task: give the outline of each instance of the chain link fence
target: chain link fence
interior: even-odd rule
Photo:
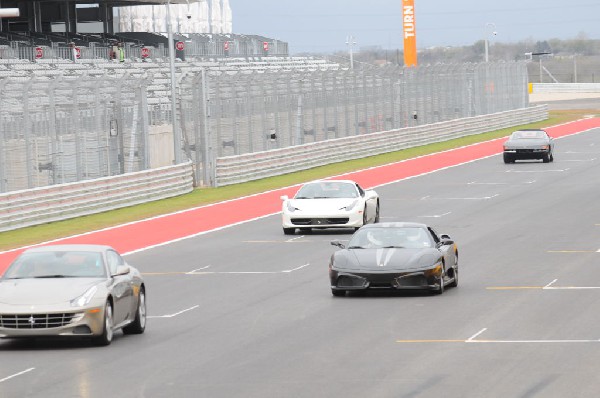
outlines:
[[[116,175],[148,168],[148,118],[145,81],[127,76],[118,79],[109,77],[93,78],[87,76],[69,77],[63,76],[53,79],[11,78],[0,79],[0,192],[14,191]]]
[[[196,183],[213,186],[215,182],[215,162],[217,158],[257,152],[338,138],[396,129],[528,107],[527,70],[525,62],[423,66],[418,68],[399,68],[395,67],[358,70],[338,70],[302,72],[294,71],[237,71],[221,72],[205,70],[187,73],[180,81],[180,108],[178,112],[184,141],[182,147],[185,155],[195,163]]]

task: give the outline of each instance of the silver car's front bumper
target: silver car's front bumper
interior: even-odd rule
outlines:
[[[62,312],[0,313],[0,338],[33,337],[56,336],[94,336],[102,334],[104,329],[104,307],[94,307],[90,308],[73,310]]]

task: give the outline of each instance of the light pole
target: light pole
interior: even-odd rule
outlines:
[[[355,41],[353,36],[352,35],[348,35],[350,36],[347,36],[346,45],[350,46],[349,47],[350,64],[350,68],[353,69],[353,63],[354,65],[353,58],[353,48],[356,44],[356,41]]]
[[[171,97],[171,114],[173,133],[174,155],[174,163],[177,164],[181,163],[181,155],[180,153],[181,139],[179,135],[179,131],[176,112],[176,87],[175,64],[174,48],[170,8],[171,0],[167,0],[166,5],[167,30],[169,55],[170,75]]]
[[[484,38],[485,52],[485,63],[489,62],[489,40],[488,38],[490,33],[494,36],[496,36],[497,35],[496,26],[494,23],[488,22],[485,26]],[[491,32],[488,32],[488,28],[492,28]]]

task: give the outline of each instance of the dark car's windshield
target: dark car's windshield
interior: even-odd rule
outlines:
[[[322,182],[317,182],[305,184],[296,194],[295,199],[315,199],[344,198],[358,198],[358,192],[354,184],[346,182],[332,181],[324,181]]]
[[[97,252],[73,251],[49,251],[45,252],[37,252],[25,253],[18,257],[11,265],[4,274],[3,279],[49,278],[78,277],[106,277],[105,269],[101,253]]]
[[[511,138],[512,139],[546,139],[547,137],[545,132],[543,131],[537,131],[533,130],[535,131],[517,131],[512,133]]]
[[[363,249],[368,248],[425,248],[432,247],[433,243],[431,238],[427,231],[423,228],[417,227],[385,227],[375,228],[374,227],[359,229],[352,237],[348,245],[349,250],[357,248]]]

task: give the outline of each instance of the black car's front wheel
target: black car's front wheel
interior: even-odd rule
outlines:
[[[509,154],[505,153],[503,155],[503,160],[505,164],[512,163],[516,162],[515,161],[514,157]]]
[[[283,231],[285,235],[293,235],[295,232],[295,228],[285,228],[284,226]]]
[[[346,295],[346,291],[344,290],[331,289],[332,295],[335,297],[344,297]]]

